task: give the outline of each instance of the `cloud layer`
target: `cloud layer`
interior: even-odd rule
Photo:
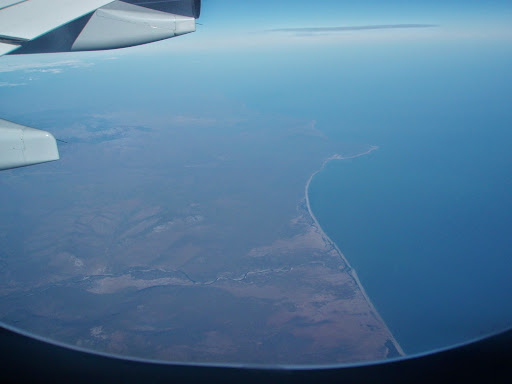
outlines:
[[[331,33],[351,31],[377,30],[382,29],[404,29],[427,28],[437,27],[437,25],[431,24],[384,24],[380,25],[373,25],[351,26],[323,27],[310,27],[288,28],[284,28],[272,29],[266,30],[266,32],[275,33],[289,33],[312,34]]]

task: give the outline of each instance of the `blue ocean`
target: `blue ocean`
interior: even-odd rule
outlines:
[[[382,61],[372,72],[366,68],[366,79],[362,74],[346,80],[354,97],[340,96],[339,109],[319,121],[330,136],[379,146],[378,150],[356,159],[331,161],[313,180],[310,189],[311,206],[324,230],[337,244],[356,271],[375,306],[406,353],[418,353],[471,340],[512,326],[512,97],[507,91],[512,83],[512,60],[512,50],[507,46],[478,47],[430,48],[431,55],[403,57],[408,66],[396,58]],[[358,79],[368,96],[365,103],[364,93],[356,83]]]

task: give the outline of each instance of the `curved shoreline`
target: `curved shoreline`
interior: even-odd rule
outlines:
[[[344,156],[336,154],[326,159],[320,168],[311,175],[306,184],[305,189],[305,194],[306,204],[309,214],[313,220],[316,227],[317,227],[321,234],[335,249],[349,269],[349,273],[361,291],[370,308],[378,318],[387,328],[394,346],[403,357],[405,354],[398,342],[394,337],[367,294],[354,268],[350,264],[335,242],[328,236],[320,225],[311,208],[309,197],[309,189],[312,179],[325,168],[326,164],[333,160],[342,160],[351,159],[364,156],[378,149],[378,146],[372,146],[365,152],[350,156]]]

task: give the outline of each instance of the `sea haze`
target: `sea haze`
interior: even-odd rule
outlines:
[[[338,103],[342,108],[354,111],[337,130],[331,120],[330,135],[349,134],[352,138],[365,139],[381,148],[367,156],[354,159],[330,162],[312,181],[309,191],[312,209],[326,232],[338,245],[357,272],[370,297],[405,352],[416,353],[465,341],[512,326],[511,234],[512,222],[512,153],[510,149],[512,121],[510,87],[511,48],[503,45],[456,47],[448,45],[427,49],[416,58],[404,57],[392,59],[381,55],[380,67],[366,73],[363,68],[351,81],[355,86],[367,76],[373,79],[371,102],[355,97],[340,96]]]

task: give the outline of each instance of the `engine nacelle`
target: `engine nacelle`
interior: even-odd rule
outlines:
[[[20,125],[15,123],[0,119],[0,170],[8,169],[32,165],[57,160],[59,159],[59,154],[57,144],[53,135],[48,132]]]

